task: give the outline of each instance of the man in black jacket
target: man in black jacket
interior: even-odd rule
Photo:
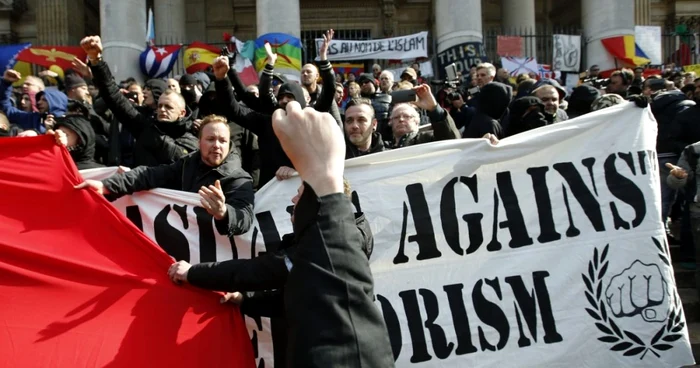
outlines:
[[[106,63],[101,58],[102,46],[100,36],[91,36],[83,39],[80,44],[87,54],[94,82],[100,90],[100,94],[115,117],[135,137],[134,156],[135,165],[155,166],[162,164],[170,164],[187,155],[197,149],[197,138],[190,133],[191,127],[191,121],[183,97],[172,90],[166,89],[157,101],[158,105],[156,118],[135,108],[126,97],[122,95]],[[160,81],[163,89],[166,85],[164,81]]]
[[[286,330],[278,330],[278,326],[285,329],[283,289],[290,271],[293,267],[293,255],[298,246],[294,234],[285,234],[276,250],[263,253],[252,259],[236,259],[192,265],[185,261],[179,261],[171,266],[169,273],[174,282],[188,282],[194,286],[209,290],[230,292],[222,300],[229,300],[241,305],[242,313],[252,317],[265,317],[272,318],[272,329],[275,366],[284,366],[286,358]],[[363,236],[362,249],[369,260],[374,246],[371,228],[364,214],[360,212],[355,214],[355,223]],[[303,184],[291,200],[295,206],[303,192]],[[351,190],[349,184],[345,184],[344,189],[345,196],[351,197]],[[295,216],[292,211],[292,223]]]
[[[293,266],[288,275],[284,291],[285,316],[289,323],[287,361],[287,367],[394,367],[394,361],[387,330],[381,314],[374,304],[373,281],[367,258],[362,249],[362,234],[355,224],[353,205],[344,193],[343,177],[345,148],[343,136],[330,114],[320,113],[312,109],[302,110],[300,105],[294,101],[287,104],[286,111],[278,109],[273,116],[274,130],[282,146],[304,181],[304,188],[294,210],[294,231],[297,247],[291,259]],[[314,142],[313,146],[307,144],[309,140]]]
[[[140,166],[126,173],[114,175],[102,181],[88,180],[76,186],[77,189],[90,188],[112,200],[135,192],[157,188],[162,188],[185,191],[200,194],[200,201],[203,208],[214,217],[217,230],[220,234],[230,236],[242,234],[249,230],[253,220],[254,192],[250,175],[240,168],[240,158],[236,152],[231,150],[229,128],[226,119],[220,116],[210,115],[203,120],[200,131],[199,150],[179,159],[175,163],[153,167]],[[170,254],[177,259],[179,255]]]
[[[346,106],[346,110],[344,126],[346,142],[346,159],[362,156],[368,154],[380,152],[385,150],[385,146],[381,136],[377,131],[377,120],[375,117],[372,103],[369,99],[361,98],[350,99]]]

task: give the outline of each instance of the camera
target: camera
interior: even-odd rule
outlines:
[[[461,94],[458,92],[452,92],[448,94],[447,94],[446,98],[450,101],[455,101],[460,99],[461,98],[462,98]]]

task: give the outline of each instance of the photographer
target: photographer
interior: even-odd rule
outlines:
[[[462,134],[471,121],[475,113],[475,109],[468,106],[465,102],[460,92],[456,91],[447,94],[446,99],[450,104],[449,113],[453,120],[457,128]]]

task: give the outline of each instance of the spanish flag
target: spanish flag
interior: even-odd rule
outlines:
[[[608,52],[613,56],[628,66],[637,66],[649,64],[650,60],[647,56],[636,43],[633,35],[623,35],[625,36],[620,36],[603,39],[601,41]]]
[[[281,73],[290,72],[298,74],[301,69],[301,61],[302,55],[300,39],[284,33],[269,33],[259,37],[255,41],[255,67],[258,72],[264,68],[267,55],[264,47],[265,43],[270,43],[273,52],[277,54],[278,56],[275,66],[276,71]]]
[[[187,47],[187,48],[184,52],[184,65],[188,74],[192,74],[197,72],[206,70],[220,54],[220,49],[205,43],[195,41]]]

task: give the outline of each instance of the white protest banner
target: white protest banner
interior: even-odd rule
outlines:
[[[663,64],[662,53],[662,44],[661,27],[655,26],[635,26],[635,43],[648,57],[652,65],[658,65]]]
[[[575,72],[580,72],[581,50],[581,37],[576,35],[571,35],[555,34],[553,37],[553,47],[554,49],[552,67],[554,71]]]
[[[428,53],[428,31],[405,36],[383,39],[361,40],[343,40],[333,39],[330,44],[328,51],[328,60],[342,60],[349,61],[354,60],[377,59],[390,59],[403,60],[427,57]],[[317,54],[320,47],[324,39],[316,39],[316,44]],[[316,60],[319,60],[318,55]]]
[[[450,140],[385,152],[348,161],[345,175],[353,186],[353,203],[370,220],[375,244],[370,262],[375,282],[376,306],[382,310],[388,328],[397,367],[515,366],[520,367],[676,367],[693,364],[685,319],[676,287],[660,212],[659,177],[655,150],[656,124],[650,111],[627,103],[505,139],[494,147],[484,140]],[[247,257],[291,230],[288,206],[300,183],[298,177],[281,182],[273,181],[257,193],[255,229],[235,240],[239,258]],[[167,199],[168,191],[158,190],[128,199],[139,208],[129,210],[121,203],[115,204],[127,213],[139,212],[144,227],[165,228],[164,221],[182,234],[196,233],[196,225],[210,227],[211,223],[196,220],[195,200],[185,202],[187,210],[171,210],[177,198]],[[215,256],[227,254],[232,244],[222,240]],[[181,212],[188,214],[189,229],[182,228]],[[203,250],[190,251],[202,258]]]

